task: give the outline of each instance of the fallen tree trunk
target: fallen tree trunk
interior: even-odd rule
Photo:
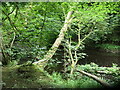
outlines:
[[[101,84],[102,86],[107,87],[112,87],[110,84],[102,80],[98,77],[89,73],[85,72],[86,71],[76,70],[83,74],[95,80]]]
[[[51,48],[44,57],[43,59],[35,62],[32,64],[40,64],[44,62],[44,63],[48,63],[46,62],[51,59],[57,50],[59,46],[60,45],[62,40],[64,39],[65,33],[68,29],[68,27],[72,19],[71,15],[73,14],[73,11],[69,11],[65,20],[64,26],[62,28],[58,37],[55,41]]]

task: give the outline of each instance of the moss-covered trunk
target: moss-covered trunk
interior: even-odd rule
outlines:
[[[33,63],[34,64],[41,64],[43,62],[47,63],[47,61],[51,59],[57,50],[59,46],[60,45],[62,40],[64,39],[65,33],[68,29],[68,27],[72,19],[72,17],[71,17],[73,13],[73,11],[69,11],[65,20],[64,26],[62,28],[57,39],[55,41],[51,48],[44,57],[43,59]]]

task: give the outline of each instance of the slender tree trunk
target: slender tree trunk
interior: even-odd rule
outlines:
[[[53,56],[57,50],[59,46],[60,45],[62,40],[64,39],[65,33],[68,29],[68,27],[72,19],[72,17],[71,17],[73,13],[73,11],[69,11],[65,20],[64,26],[62,28],[58,37],[55,41],[51,48],[44,57],[43,59],[33,63],[34,64],[41,64],[41,62],[46,62],[53,57]]]

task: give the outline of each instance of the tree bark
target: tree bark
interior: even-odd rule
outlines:
[[[65,33],[68,29],[68,27],[72,19],[72,17],[71,17],[73,13],[73,11],[69,11],[65,20],[64,26],[62,28],[58,37],[55,41],[51,48],[44,57],[43,59],[35,62],[32,64],[41,64],[41,62],[46,62],[51,59],[57,50],[59,46],[60,45],[62,40],[64,39]]]

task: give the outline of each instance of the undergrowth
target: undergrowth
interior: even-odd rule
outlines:
[[[75,71],[73,75],[71,75],[68,73],[63,73],[53,72],[50,76],[50,77],[52,80],[52,82],[50,83],[54,84],[52,85],[58,88],[100,88],[103,86],[99,85],[101,84],[92,79],[87,76],[83,75],[79,72]],[[96,64],[95,63],[92,63],[84,65],[79,65],[75,68],[81,70],[88,72],[97,76],[104,81],[109,83],[110,85],[114,86],[118,83],[120,79],[119,74],[120,76],[120,71],[118,66],[116,65],[118,64],[113,64],[113,66],[111,67],[100,67]]]
[[[101,85],[92,79],[88,77],[84,76],[79,76],[79,78],[78,79],[70,78],[64,79],[60,73],[54,72],[53,72],[51,76],[51,77],[53,81],[52,83],[55,87],[56,88],[96,88],[101,87]]]
[[[43,87],[43,88],[47,87],[48,88],[101,88],[102,86],[96,81],[91,78],[80,73],[81,72],[74,71],[73,75],[69,74],[69,71],[65,72],[67,73],[56,72],[52,72],[52,74],[50,74],[44,70],[40,71],[39,68],[39,67],[29,66],[25,68],[23,67],[19,68],[19,74],[17,70],[15,70],[19,67],[14,68],[13,70],[8,67],[3,69],[3,83],[5,83],[4,87],[15,88],[33,88],[31,87],[36,88]],[[120,70],[116,63],[112,65],[114,66],[110,67],[100,67],[96,64],[95,63],[92,63],[84,65],[79,65],[75,68],[81,70],[88,72],[97,76],[103,80],[114,86],[117,85],[120,80]],[[99,73],[98,71],[102,71],[104,73]],[[35,70],[32,70],[33,69]],[[11,82],[13,83],[10,83]]]

